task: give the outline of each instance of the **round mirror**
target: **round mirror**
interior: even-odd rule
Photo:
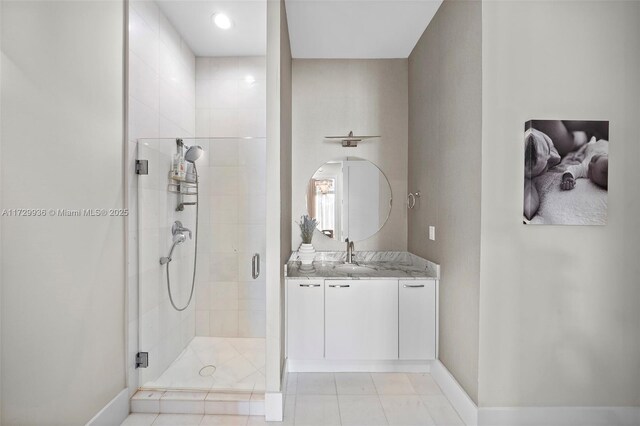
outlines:
[[[374,164],[366,160],[355,157],[347,157],[343,159],[332,160],[322,165],[314,174],[308,184],[306,198],[308,215],[318,221],[318,230],[327,237],[339,241],[344,241],[347,237],[351,241],[358,241],[366,239],[377,233],[387,221],[391,210],[392,196],[390,185],[382,171]]]

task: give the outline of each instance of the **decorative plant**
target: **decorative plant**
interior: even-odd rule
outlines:
[[[303,243],[308,244],[312,242],[313,235],[318,223],[317,219],[313,219],[307,215],[302,216],[299,224],[301,232],[301,236]]]

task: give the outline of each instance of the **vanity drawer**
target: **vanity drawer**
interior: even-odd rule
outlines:
[[[306,360],[323,359],[324,355],[324,280],[287,280],[287,325],[288,329],[287,348],[288,358],[296,360]]]
[[[398,280],[325,280],[325,295],[326,303],[325,312],[326,326],[325,330],[326,358],[336,360],[383,360],[398,359]]]

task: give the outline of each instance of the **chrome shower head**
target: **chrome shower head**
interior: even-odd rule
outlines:
[[[202,147],[198,145],[194,145],[194,146],[189,147],[184,156],[184,157],[187,162],[194,163],[200,158],[203,153],[203,149]]]

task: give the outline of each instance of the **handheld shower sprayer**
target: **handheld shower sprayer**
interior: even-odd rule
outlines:
[[[188,300],[184,306],[177,306],[173,298],[170,274],[170,263],[172,260],[172,254],[176,246],[187,240],[185,233],[189,233],[189,239],[193,238],[191,230],[183,226],[180,221],[175,221],[172,227],[173,242],[168,256],[160,258],[160,264],[166,266],[166,271],[167,289],[170,302],[174,309],[178,311],[184,311],[190,304],[194,294],[198,253],[198,230],[199,208],[199,196],[198,198],[199,186],[197,168],[195,162],[201,157],[204,151],[200,145],[186,146],[181,139],[176,139],[177,149],[178,151],[177,156],[182,157],[182,163],[189,163],[186,168],[186,173],[181,176],[189,183],[195,183],[195,193],[189,195],[195,195],[195,202],[185,202],[181,194],[179,200],[179,204],[175,211],[183,211],[185,205],[195,205],[196,210],[195,225],[195,234],[193,264],[193,272],[191,282],[191,287]]]
[[[167,264],[172,261],[172,255],[174,250],[176,246],[186,241],[186,235],[181,231],[187,231],[191,237],[191,231],[185,228],[178,232],[174,232],[173,237],[173,242],[168,256],[160,258],[160,264],[163,265]],[[175,222],[178,223],[180,222]]]

